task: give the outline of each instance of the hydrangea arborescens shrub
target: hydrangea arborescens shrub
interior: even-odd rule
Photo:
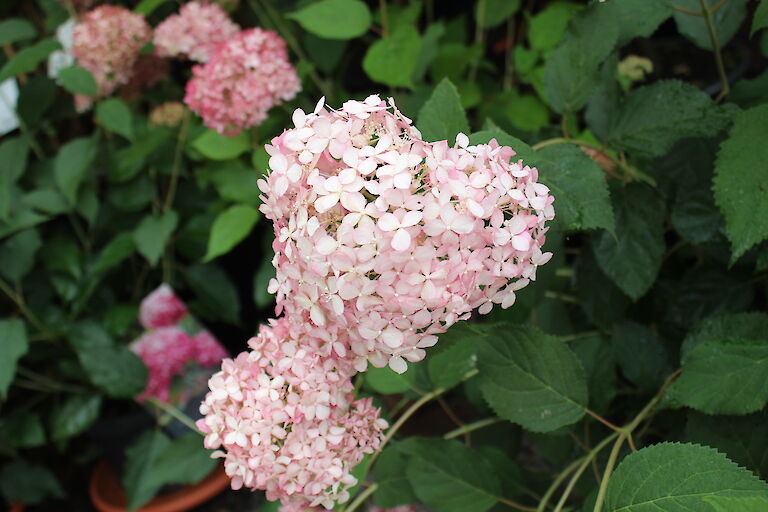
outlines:
[[[349,499],[348,488],[358,482],[350,473],[364,455],[379,449],[386,424],[368,399],[354,401],[350,377],[372,364],[404,373],[408,361],[422,361],[426,351],[451,324],[468,317],[475,307],[486,314],[496,302],[511,307],[516,291],[535,279],[536,269],[552,256],[542,251],[548,221],[555,217],[549,188],[537,182],[537,170],[513,158],[515,151],[496,142],[472,146],[462,133],[451,148],[446,141],[427,143],[391,100],[387,104],[374,94],[362,102],[348,100],[339,111],[327,110],[323,99],[309,115],[298,109],[292,115],[295,127],[280,134],[267,148],[271,172],[260,184],[263,213],[274,222],[277,277],[270,284],[270,292],[277,292],[277,312],[285,314],[249,341],[250,350],[224,362],[222,370],[211,378],[198,427],[206,434],[205,445],[223,458],[234,488],[249,487],[266,490],[267,497],[293,509],[318,506],[330,508]]]
[[[515,292],[536,278],[536,267],[547,262],[552,254],[542,252],[546,231],[545,222],[554,218],[553,199],[545,185],[537,182],[537,170],[514,158],[514,150],[495,143],[469,146],[467,137],[461,133],[452,147],[445,141],[428,144],[390,98],[388,105],[375,94],[362,101],[347,101],[340,110],[325,110],[322,100],[310,115],[298,109],[293,116],[294,127],[275,138],[267,148],[271,173],[258,184],[264,193],[261,211],[273,222],[276,277],[270,284],[270,292],[277,293],[278,312],[285,310],[294,337],[305,335],[327,340],[326,349],[354,360],[357,371],[364,371],[369,361],[378,368],[387,364],[402,374],[408,363],[423,360],[426,348],[435,344],[437,336],[458,320],[467,319],[474,308],[487,314],[495,303],[507,308],[515,302]]]

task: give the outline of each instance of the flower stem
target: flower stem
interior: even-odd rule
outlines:
[[[192,419],[177,408],[169,404],[163,402],[155,398],[149,398],[148,403],[161,410],[186,426],[191,430],[203,436],[204,434],[196,427],[195,423]]]
[[[378,489],[378,484],[374,483],[359,494],[356,497],[349,505],[350,506],[343,508],[344,512],[353,512],[371,495]]]
[[[496,417],[492,417],[476,421],[477,422],[470,423],[446,433],[443,437],[445,439],[452,439],[465,434],[504,421],[500,418]]]
[[[716,29],[712,15],[714,11],[708,5],[707,0],[699,0],[702,10],[703,15],[707,25],[710,40],[715,57],[718,75],[721,82],[722,89],[714,101],[718,103],[727,96],[730,91],[729,81],[726,73],[721,50],[717,36]],[[723,6],[723,1],[715,7]]]

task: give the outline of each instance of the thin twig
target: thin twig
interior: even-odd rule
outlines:
[[[463,426],[447,433],[442,437],[445,439],[451,439],[486,427],[503,421],[501,418],[494,417],[490,418],[486,418]]]
[[[713,11],[708,5],[706,0],[699,0],[707,26],[711,44],[715,57],[718,75],[720,80],[722,89],[715,99],[715,103],[718,103],[727,96],[730,91],[729,81],[726,73],[721,50],[717,36],[715,24],[712,15]]]

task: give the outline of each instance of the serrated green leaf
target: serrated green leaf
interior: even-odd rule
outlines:
[[[102,397],[98,395],[71,395],[60,405],[53,409],[50,419],[49,430],[52,441],[63,441],[81,433],[91,426],[98,416],[101,407]]]
[[[753,18],[751,27],[750,36],[751,37],[758,31],[764,28],[768,27],[768,1],[762,0],[758,6],[755,11]]]
[[[394,87],[404,87],[413,88],[412,76],[419,60],[421,45],[421,38],[417,29],[410,25],[404,25],[390,35],[379,40],[372,44],[368,49],[362,63],[364,71],[374,81]]]
[[[236,158],[250,148],[247,132],[242,132],[233,136],[225,136],[213,130],[206,130],[192,142],[192,146],[206,157],[215,160],[228,160]]]
[[[476,22],[484,29],[495,27],[502,24],[520,8],[521,0],[486,0],[483,2],[477,2],[475,9],[475,16]]]
[[[214,264],[199,264],[188,267],[184,274],[188,283],[195,293],[198,300],[190,306],[196,306],[200,314],[212,319],[219,319],[234,325],[239,325],[240,309],[240,301],[237,290],[231,280],[221,268]]]
[[[437,86],[430,97],[424,104],[419,112],[417,125],[425,141],[433,141],[446,140],[452,145],[458,133],[469,134],[469,124],[465,112],[461,105],[461,100],[458,92],[449,79],[445,78]]]
[[[6,278],[13,282],[18,282],[31,271],[35,263],[35,257],[42,244],[41,238],[35,229],[31,228],[18,233],[4,241],[0,245],[0,273]]]
[[[653,189],[641,184],[631,184],[625,187],[616,187],[611,190],[613,207],[615,218],[615,234],[604,232],[598,233],[592,242],[593,253],[602,271],[627,295],[636,300],[645,294],[654,282],[661,266],[665,245],[663,235],[664,208],[662,202]]]
[[[42,466],[30,464],[22,460],[17,460],[4,465],[0,471],[0,491],[6,500],[10,502],[17,502],[32,505],[40,503],[49,498],[63,498],[65,494],[56,477],[50,470]]]
[[[588,9],[578,14],[571,22],[565,39],[550,56],[545,63],[544,78],[546,97],[551,108],[559,113],[576,112],[584,106],[598,85],[599,66],[611,53],[617,40],[619,32],[618,26],[601,7],[599,4],[592,4]],[[595,31],[594,26],[600,26],[601,30]]]
[[[768,497],[768,485],[743,468],[739,467],[714,449],[692,444],[661,443],[637,451],[626,457],[617,468],[608,484],[604,510],[612,512],[680,512],[684,511],[706,512],[710,509],[701,500],[706,496],[741,497]]]
[[[719,46],[723,47],[731,40],[738,30],[746,16],[747,11],[746,6],[749,0],[727,0],[711,15]],[[679,32],[696,45],[706,50],[712,50],[712,44],[706,20],[703,16],[694,16],[675,9],[674,18]],[[701,12],[701,0],[685,0],[675,1],[669,0],[670,4],[690,11]],[[713,0],[705,0],[711,9],[718,3]]]
[[[768,330],[768,315],[761,313],[738,313],[736,314],[725,314],[713,316],[707,318],[694,327],[685,338],[681,347],[681,359],[684,363],[693,349],[699,345],[710,340],[725,339],[732,337],[743,339],[761,339]]]
[[[246,237],[249,235],[253,227],[260,218],[260,212],[251,206],[245,205],[234,205],[219,214],[213,224],[208,244],[208,248],[204,260],[209,261],[217,257],[230,251]]]
[[[487,144],[494,138],[500,145],[511,147],[516,153],[515,158],[522,158],[526,164],[533,164],[536,158],[537,153],[526,143],[519,139],[508,134],[499,128],[495,127],[482,130],[474,133],[469,136],[470,144],[474,145],[481,144]]]
[[[726,128],[730,120],[729,111],[714,104],[710,97],[698,88],[680,81],[672,80],[664,80],[634,90],[620,107],[606,140],[608,144],[616,149],[625,150],[637,156],[648,157],[661,156],[668,152],[677,141],[691,137],[709,137]]]
[[[150,215],[143,218],[141,222],[133,232],[133,238],[137,251],[147,259],[151,266],[155,266],[160,258],[167,242],[174,230],[176,229],[178,221],[178,214],[172,210],[159,215]]]
[[[34,38],[36,37],[37,31],[29,21],[22,18],[10,18],[0,22],[0,45],[3,45]]]
[[[494,505],[501,494],[501,485],[489,462],[479,453],[456,441],[437,439],[416,439],[408,448],[414,453],[407,467],[406,473],[415,493],[419,500],[437,512],[484,512]]]
[[[478,329],[464,322],[458,322],[450,327],[444,334],[440,335],[440,343],[434,348],[430,350],[427,365],[429,376],[434,388],[440,388],[449,389],[459,384],[467,373],[475,369],[477,360],[475,338],[478,334]]]
[[[24,322],[18,318],[0,320],[0,357],[0,398],[5,399],[10,385],[16,372],[17,360],[28,352],[28,343],[26,329]]]
[[[417,500],[406,474],[409,458],[401,449],[398,444],[390,444],[381,453],[374,466],[373,472],[374,480],[379,485],[373,496],[373,501],[378,507],[391,508],[416,502]]]
[[[99,103],[96,107],[96,114],[100,123],[108,130],[123,136],[127,139],[132,141],[134,137],[133,120],[131,111],[127,105],[123,101],[118,98],[109,98]]]
[[[534,162],[538,169],[540,180],[550,188],[555,199],[555,208],[559,221],[563,223],[566,230],[584,230],[602,228],[612,232],[615,227],[613,210],[604,173],[594,161],[576,146],[561,144],[543,148],[535,154]]]
[[[98,93],[98,86],[91,72],[79,66],[70,66],[59,71],[58,78],[62,86],[68,91],[73,94],[81,94],[86,96],[95,97]]]
[[[548,432],[577,421],[584,415],[588,397],[585,372],[575,355],[558,337],[547,335],[530,326],[498,324],[477,339],[479,377],[484,397],[499,416],[519,424],[528,430],[536,432]]]
[[[611,340],[614,357],[620,366],[625,377],[639,387],[650,390],[656,390],[672,372],[672,368],[667,351],[655,334],[649,328],[634,322],[627,321],[614,325]]]
[[[367,5],[359,0],[320,0],[292,13],[288,14],[287,17],[296,21],[306,30],[318,36],[328,39],[351,39],[365,34],[370,26],[372,19],[371,13]]]
[[[731,243],[733,261],[739,258],[750,248],[768,237],[768,157],[768,147],[763,142],[768,129],[768,103],[738,114],[727,140],[721,144],[716,163],[713,187],[716,203],[725,217],[727,235]]]
[[[363,376],[366,387],[378,393],[385,394],[391,394],[402,393],[411,390],[414,385],[416,378],[416,371],[412,365],[409,365],[405,373],[399,374],[388,367],[378,368],[370,366]]]
[[[736,497],[707,496],[702,499],[712,507],[713,512],[763,512],[768,510],[768,497],[746,497],[748,498]]]
[[[50,53],[61,48],[59,42],[52,39],[46,39],[24,48],[4,64],[0,70],[0,84],[10,78],[22,73],[28,73],[34,71],[37,66],[48,57]]]
[[[78,190],[91,166],[96,154],[96,147],[95,140],[91,138],[77,138],[62,146],[56,156],[54,164],[54,178],[59,189],[70,204],[75,205]]]
[[[733,461],[751,470],[764,479],[768,474],[768,438],[764,431],[768,415],[765,411],[747,416],[709,416],[690,410],[686,427],[686,440],[715,448],[724,453]]]

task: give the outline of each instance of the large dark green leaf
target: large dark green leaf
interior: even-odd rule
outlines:
[[[427,361],[429,377],[434,387],[447,389],[459,384],[467,373],[474,369],[477,361],[475,339],[479,332],[478,327],[472,326],[464,322],[457,322],[448,331],[440,336],[440,341],[434,348],[429,350],[429,356]]]
[[[649,328],[634,322],[625,321],[614,326],[612,336],[612,342],[614,357],[620,366],[625,377],[638,386],[650,390],[656,390],[672,372],[672,368],[666,348]]]
[[[209,261],[221,255],[229,252],[244,239],[248,236],[261,215],[257,209],[248,205],[239,204],[230,207],[219,214],[214,221],[210,235],[205,261]]]
[[[63,194],[70,204],[75,204],[78,190],[91,166],[96,154],[96,141],[92,138],[77,138],[62,146],[55,158],[54,173],[56,183]]]
[[[469,124],[460,100],[459,93],[449,79],[445,78],[440,82],[419,112],[417,125],[424,139],[430,141],[446,140],[452,145],[458,133],[469,134]]]
[[[0,246],[0,273],[6,278],[14,282],[18,282],[31,271],[35,263],[36,255],[42,244],[41,239],[36,229],[32,228],[20,232],[4,241]]]
[[[211,319],[219,319],[232,324],[238,325],[240,314],[240,301],[237,290],[231,280],[221,268],[212,264],[198,264],[187,268],[185,274],[186,280],[192,288],[198,299],[193,305],[197,308],[199,313]]]
[[[22,460],[17,460],[4,465],[0,471],[0,490],[4,498],[9,502],[17,502],[32,505],[40,503],[49,498],[63,498],[65,494],[56,477],[50,470],[42,466],[30,464]]]
[[[367,5],[360,0],[320,0],[288,15],[288,17],[296,21],[306,30],[318,36],[329,39],[351,39],[362,35],[367,32],[372,20],[371,14]]]
[[[381,454],[377,460],[373,472],[374,478],[379,487],[373,495],[373,502],[380,507],[389,508],[413,503],[417,500],[406,474],[409,459],[398,444],[390,444]]]
[[[732,39],[742,24],[747,12],[746,6],[749,0],[726,0],[712,15],[713,22],[719,45],[724,46]],[[713,50],[706,19],[701,16],[694,16],[675,9],[674,16],[679,32],[695,44],[706,50]],[[671,5],[696,12],[701,12],[701,5],[700,0],[667,0]],[[714,0],[705,0],[711,9],[720,2]]]
[[[91,426],[98,416],[101,407],[102,397],[98,395],[71,395],[62,403],[53,409],[50,418],[50,424],[49,426],[50,436],[53,441],[63,441],[81,433]]]
[[[0,70],[0,84],[10,78],[22,73],[28,73],[32,71],[54,51],[61,48],[59,42],[52,39],[45,39],[23,49],[5,63]]]
[[[28,343],[26,329],[24,322],[21,319],[15,318],[0,320],[0,398],[4,399],[7,395],[8,389],[15,375],[18,359],[28,351]]]

